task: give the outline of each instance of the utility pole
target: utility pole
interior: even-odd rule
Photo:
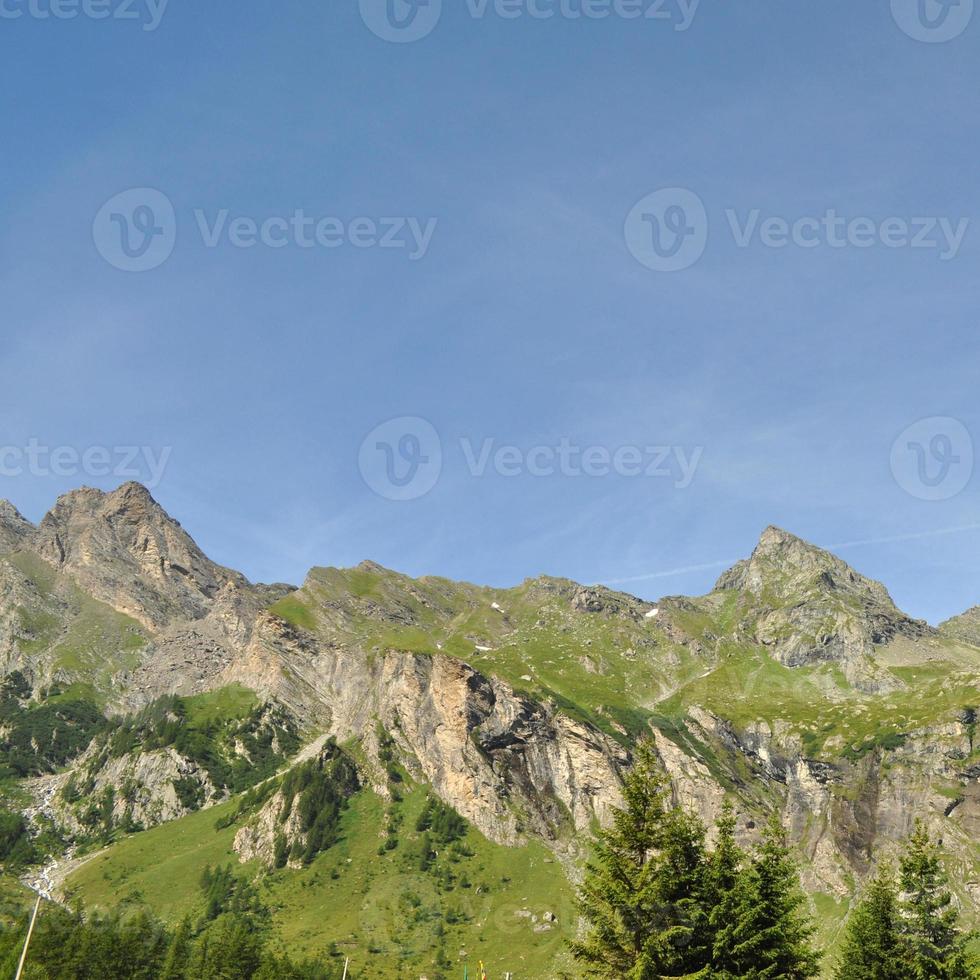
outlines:
[[[29,946],[39,912],[42,897],[39,893],[33,912],[24,946],[15,977],[15,980],[21,980],[28,953]]]

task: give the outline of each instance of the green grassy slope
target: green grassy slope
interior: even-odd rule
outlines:
[[[19,629],[18,649],[25,659],[39,665],[41,676],[62,685],[75,684],[84,686],[95,700],[103,703],[112,696],[113,678],[119,671],[133,669],[139,662],[141,650],[151,638],[146,630],[134,620],[86,594],[68,577],[58,572],[37,556],[26,551],[8,556],[4,561],[24,577],[31,587],[35,601],[18,607]]]
[[[443,873],[421,872],[417,857],[420,836],[414,829],[426,797],[426,789],[416,786],[403,795],[397,848],[379,855],[391,806],[368,789],[357,794],[343,817],[341,841],[301,870],[285,869],[267,873],[255,862],[241,865],[231,847],[238,824],[216,831],[215,823],[235,811],[234,801],[125,839],[82,865],[68,880],[69,894],[91,905],[107,907],[124,901],[144,903],[171,920],[203,911],[198,881],[203,867],[231,863],[237,874],[257,880],[261,900],[269,907],[285,948],[299,952],[330,952],[333,948],[352,958],[353,977],[386,977],[431,971],[440,952],[452,964],[484,960],[496,975],[507,969],[526,977],[554,977],[567,958],[563,943],[575,926],[571,889],[559,864],[545,848],[534,843],[518,851],[494,845],[470,827],[464,841],[468,855],[446,865],[455,880],[448,886]],[[531,916],[547,912],[555,913],[559,922],[546,932],[535,932]]]
[[[964,708],[980,704],[979,651],[953,639],[940,637],[909,643],[901,639],[877,650],[876,659],[895,690],[873,695],[850,686],[838,664],[785,668],[751,637],[752,623],[768,609],[785,607],[790,600],[723,589],[694,600],[663,599],[656,619],[644,615],[653,605],[600,589],[608,609],[595,613],[573,608],[572,598],[580,587],[561,579],[533,579],[513,589],[491,589],[435,578],[412,579],[368,563],[355,569],[314,569],[304,587],[270,609],[296,627],[357,645],[370,655],[390,648],[432,656],[453,655],[537,698],[555,702],[564,710],[620,738],[638,733],[659,719],[681,720],[690,706],[700,706],[740,727],[757,722],[779,723],[802,739],[810,756],[848,757],[880,744],[895,744],[905,732],[955,719]],[[856,600],[846,594],[832,600],[843,608]],[[804,596],[823,600],[813,584]]]
[[[656,620],[644,617],[651,604],[602,590],[610,609],[596,613],[574,608],[570,602],[580,587],[566,580],[545,578],[530,580],[513,589],[492,589],[436,578],[413,579],[371,564],[352,569],[314,569],[302,589],[271,607],[270,611],[298,628],[360,647],[368,655],[390,649],[435,656],[442,654],[458,657],[486,674],[500,677],[536,699],[554,701],[570,713],[620,737],[643,730],[652,705],[679,683],[697,675],[704,667],[685,645],[673,641]],[[679,608],[669,612],[680,631],[687,613]]]

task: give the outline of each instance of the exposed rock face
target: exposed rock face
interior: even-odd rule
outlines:
[[[172,748],[149,752],[142,752],[110,760],[98,767],[88,779],[71,772],[35,780],[47,801],[47,813],[61,826],[72,832],[83,834],[87,830],[82,818],[84,810],[104,798],[107,791],[111,792],[112,805],[111,818],[116,827],[126,820],[147,828],[181,817],[201,806],[207,806],[224,799],[224,794],[215,788],[207,772],[183,757]],[[192,809],[176,788],[183,782],[188,787],[195,786],[196,800]],[[73,805],[66,791],[71,784],[77,792],[84,787],[84,797],[79,805]],[[87,757],[79,761],[83,767]]]
[[[883,585],[858,574],[839,558],[773,526],[764,532],[751,558],[735,565],[719,579],[716,588],[721,591],[736,591],[752,596],[751,625],[756,641],[769,648],[781,663],[792,667],[821,662],[840,662],[850,683],[872,690],[883,690],[889,683],[871,663],[875,648],[899,636],[916,639],[935,633],[931,628],[900,613]]]
[[[940,631],[945,635],[961,640],[974,646],[980,647],[980,606],[976,606],[965,613],[941,624]]]
[[[264,618],[253,639],[247,662],[238,668],[272,689],[283,702],[306,715],[311,700],[327,712],[329,732],[341,740],[371,733],[379,721],[397,742],[408,767],[490,838],[512,844],[528,833],[556,841],[564,830],[586,831],[595,819],[604,820],[619,798],[619,772],[628,757],[620,746],[591,727],[519,695],[504,682],[484,676],[469,665],[449,656],[434,658],[393,651],[369,658],[355,649],[325,649],[271,617]],[[285,676],[277,664],[290,663],[293,676]]]
[[[46,606],[49,600],[41,595],[36,585],[13,565],[0,561],[0,673],[5,674],[18,670],[33,678],[36,672],[34,663],[23,654],[23,648],[36,638],[34,625],[24,616],[24,609],[37,609]]]
[[[202,620],[218,608],[218,617],[228,622],[232,632],[240,635],[268,597],[252,588],[243,575],[212,563],[175,520],[168,516],[143,486],[129,482],[110,494],[86,487],[63,496],[39,524],[32,547],[55,567],[73,576],[89,593],[154,630],[162,629],[176,621]]]
[[[624,617],[638,621],[653,607],[648,603],[644,603],[634,597],[602,587],[582,587],[577,589],[570,602],[574,609],[589,613]]]
[[[233,846],[242,863],[257,859],[267,867],[273,866],[276,837],[281,835],[290,846],[302,838],[299,814],[295,808],[283,821],[283,814],[286,804],[282,792],[276,792],[253,819],[236,833]]]
[[[21,548],[34,532],[34,526],[26,520],[12,504],[4,500],[0,500],[0,554],[11,552]]]
[[[241,574],[211,562],[177,522],[169,517],[144,487],[131,482],[108,494],[88,487],[62,496],[36,529],[17,538],[21,547],[32,551],[60,573],[59,590],[63,592],[73,582],[87,594],[141,624],[149,635],[141,663],[113,693],[121,706],[131,710],[164,693],[192,694],[206,690],[246,644],[256,618],[266,606],[292,591],[291,585],[253,585]],[[16,604],[48,615],[43,607],[59,601],[56,592]],[[0,565],[0,580],[18,577],[9,565]],[[51,611],[50,620],[64,620],[65,609]],[[0,624],[0,658],[4,651],[4,629]],[[0,618],[10,609],[6,603],[0,610]],[[31,580],[21,575],[21,588]]]
[[[855,875],[863,876],[882,854],[892,853],[910,833],[917,819],[922,819],[935,837],[943,837],[950,848],[968,854],[980,823],[980,773],[963,768],[963,761],[974,751],[969,717],[948,725],[926,728],[910,733],[903,745],[890,753],[875,748],[859,759],[831,764],[807,758],[798,740],[779,726],[759,724],[738,732],[727,722],[701,709],[692,708],[684,727],[700,743],[713,746],[722,760],[726,752],[750,767],[755,780],[748,791],[782,812],[783,821],[807,858],[802,869],[807,889],[844,897],[850,893]],[[724,796],[715,775],[666,738],[657,735],[657,748],[680,799],[711,820],[716,816]],[[756,834],[746,829],[742,837],[752,839]],[[959,809],[955,824],[947,818]]]
[[[277,841],[282,849],[282,859],[291,867],[301,867],[303,862],[294,856],[287,859],[287,855],[303,854],[310,844],[310,830],[305,829],[302,817],[304,790],[296,779],[291,787],[287,778],[247,824],[237,832],[233,846],[243,863],[257,858],[269,868],[275,864]],[[362,787],[354,764],[334,743],[330,743],[294,772],[308,780],[318,777],[329,784],[340,800],[348,800]],[[307,803],[307,810],[313,812]]]

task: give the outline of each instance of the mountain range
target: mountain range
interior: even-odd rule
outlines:
[[[959,903],[974,922],[980,914],[980,769],[980,606],[935,628],[898,610],[886,589],[829,553],[775,527],[704,596],[645,601],[607,588],[542,576],[505,589],[403,575],[367,561],[353,569],[312,568],[302,586],[257,584],[211,560],[142,485],[129,483],[110,493],[84,488],[62,496],[36,527],[0,501],[0,721],[4,806],[22,817],[32,856],[7,860],[5,894],[20,896],[14,873],[48,896],[105,905],[141,901],[174,920],[196,907],[200,867],[225,862],[262,889],[284,942],[305,950],[349,955],[365,964],[358,976],[384,976],[392,965],[432,971],[432,950],[451,961],[476,954],[522,977],[576,976],[564,946],[578,925],[571,897],[595,828],[608,822],[637,739],[651,738],[677,800],[713,822],[727,797],[738,805],[740,838],[751,842],[774,809],[791,833],[824,946],[831,949],[862,880],[921,820],[944,842]],[[330,821],[307,801],[317,781],[329,786]]]

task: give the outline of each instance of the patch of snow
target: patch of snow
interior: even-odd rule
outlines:
[[[659,614],[659,608],[653,608],[645,614],[645,619],[652,619],[656,618]]]

